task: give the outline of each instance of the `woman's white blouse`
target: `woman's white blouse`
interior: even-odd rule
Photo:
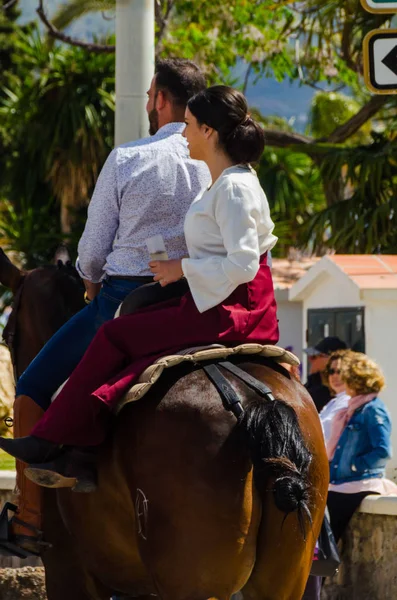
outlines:
[[[260,256],[273,248],[278,239],[273,234],[274,224],[271,219],[268,202],[254,170],[244,166],[235,166],[225,170],[212,186],[194,201],[188,211],[185,221],[185,234],[189,257],[182,260],[182,269],[199,312],[203,312],[219,304],[227,298],[239,285],[253,280],[258,272]]]
[[[322,426],[326,447],[329,442],[331,437],[332,429],[332,424],[338,412],[346,408],[347,408],[350,397],[345,390],[339,393],[324,406],[319,415],[320,421]]]

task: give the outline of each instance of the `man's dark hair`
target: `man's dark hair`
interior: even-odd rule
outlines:
[[[199,92],[206,88],[206,81],[204,76],[200,69],[196,64],[189,60],[183,59],[166,59],[157,61],[155,71],[155,80],[156,90],[161,90],[169,94],[169,98],[177,108],[185,108],[189,99]]]

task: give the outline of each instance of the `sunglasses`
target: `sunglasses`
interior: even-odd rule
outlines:
[[[328,371],[328,373],[329,375],[340,374],[341,370],[340,369],[336,369],[330,368]]]

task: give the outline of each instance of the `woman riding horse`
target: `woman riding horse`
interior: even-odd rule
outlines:
[[[264,147],[263,129],[248,115],[246,101],[242,93],[225,86],[214,86],[198,94],[188,102],[185,134],[192,158],[207,162],[212,178],[212,186],[193,202],[186,216],[185,229],[189,258],[166,261],[151,261],[150,267],[160,285],[165,286],[185,277],[190,290],[183,296],[117,319],[102,326],[81,362],[44,416],[28,437],[12,440],[1,438],[0,445],[5,451],[29,464],[44,463],[61,457],[63,462],[28,469],[29,479],[48,487],[72,487],[76,491],[92,491],[96,484],[92,448],[102,443],[108,431],[110,410],[135,381],[141,372],[159,356],[192,346],[217,342],[228,344],[247,342],[274,344],[279,339],[276,310],[271,274],[265,258],[278,239],[272,233],[274,227],[265,195],[249,163],[259,159]],[[299,482],[287,491],[295,496],[297,506],[304,500],[304,484]],[[65,451],[64,445],[72,447]]]

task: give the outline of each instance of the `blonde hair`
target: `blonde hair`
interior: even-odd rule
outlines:
[[[356,395],[361,395],[373,393],[379,393],[385,386],[385,379],[382,371],[376,363],[366,355],[362,353],[349,351],[347,356],[342,359],[340,378],[346,383],[348,388],[356,393]]]
[[[341,366],[343,362],[348,362],[350,354],[355,354],[351,350],[345,349],[341,349],[330,353],[328,361],[322,374],[322,378],[323,384],[327,386],[331,391],[334,395],[336,392],[332,387],[329,382],[330,372],[329,372],[332,367],[332,363],[335,361],[341,360]]]

